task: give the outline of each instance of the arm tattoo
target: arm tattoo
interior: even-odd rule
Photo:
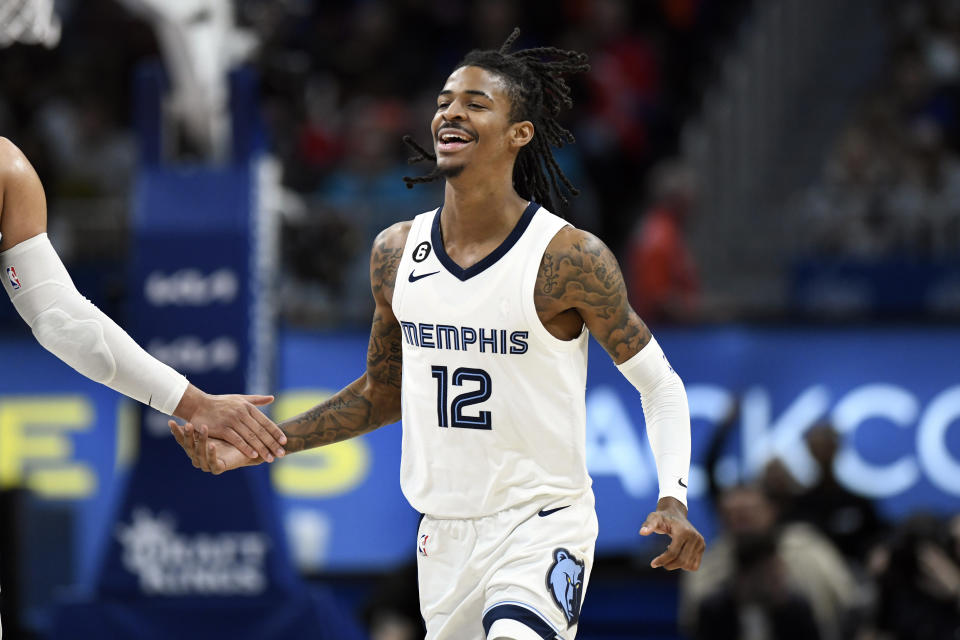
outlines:
[[[399,246],[392,245],[382,234],[375,244],[372,258],[371,283],[374,296],[378,303],[374,316],[367,356],[367,375],[376,383],[387,389],[396,389],[399,395],[401,379],[401,327],[392,312],[391,307],[397,272],[405,242],[398,242]]]
[[[375,298],[382,295],[387,302],[391,302],[395,285],[396,274],[402,256],[403,246],[397,247],[389,246],[387,242],[378,238],[373,249],[371,273],[371,284]]]
[[[399,392],[401,385],[402,357],[401,336],[401,327],[395,319],[391,322],[385,322],[380,311],[375,313],[368,349],[367,362],[367,376],[377,383],[385,387],[395,388]]]
[[[542,259],[534,294],[535,306],[540,317],[550,317],[572,308],[580,314],[591,333],[617,363],[623,362],[643,348],[651,338],[650,331],[629,305],[625,284],[619,266],[611,251],[598,238],[583,232],[578,232],[572,242],[564,242],[558,250],[547,249]]]
[[[377,427],[371,420],[372,404],[362,393],[363,384],[362,378],[352,383],[332,397],[313,408],[279,425],[281,429],[287,436],[286,451],[293,452],[341,441],[372,430]]]
[[[390,308],[397,270],[403,250],[403,242],[398,246],[391,246],[390,239],[382,234],[375,244],[371,259],[371,285],[377,305],[373,320],[368,348],[366,373],[326,401],[302,414],[280,424],[288,439],[286,449],[290,452],[321,446],[345,440],[397,421],[400,417],[400,395],[402,368],[401,328]]]

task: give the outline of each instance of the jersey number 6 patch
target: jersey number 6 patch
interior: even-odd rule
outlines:
[[[479,429],[492,429],[492,412],[481,410],[477,416],[463,415],[463,408],[483,402],[491,398],[492,382],[489,374],[481,369],[461,367],[456,369],[450,378],[447,366],[432,366],[430,375],[437,380],[437,401],[438,423],[440,427],[449,427]],[[448,411],[448,387],[451,382],[455,386],[459,387],[469,382],[479,383],[479,389],[462,393],[453,398]]]

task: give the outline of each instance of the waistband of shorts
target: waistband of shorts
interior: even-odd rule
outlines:
[[[436,515],[428,513],[421,513],[418,524],[426,518],[433,520],[450,521],[472,521],[476,522],[493,519],[497,519],[505,517],[512,518],[525,515],[529,517],[543,510],[553,509],[562,506],[578,504],[584,504],[592,509],[595,505],[595,497],[591,486],[579,494],[561,495],[543,495],[527,502],[517,504],[498,511],[483,515],[464,518],[460,517],[449,517]]]

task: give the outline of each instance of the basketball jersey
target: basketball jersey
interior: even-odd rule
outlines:
[[[540,322],[534,304],[534,289],[542,257],[549,242],[567,222],[532,202],[504,242],[480,262],[463,270],[445,253],[440,228],[441,208],[418,215],[412,223],[397,273],[392,306],[402,329],[402,425],[401,489],[413,508],[439,518],[477,518],[533,501],[580,496],[591,487],[585,461],[585,394],[588,336],[586,329],[570,342],[555,338]]]

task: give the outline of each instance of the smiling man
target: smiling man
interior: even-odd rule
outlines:
[[[497,640],[574,639],[593,560],[597,526],[591,482],[585,463],[585,392],[588,334],[592,334],[641,394],[660,484],[660,498],[639,532],[671,535],[669,548],[651,562],[656,568],[696,570],[704,549],[703,539],[686,518],[686,482],[690,456],[689,414],[683,385],[642,321],[629,306],[621,271],[607,246],[549,211],[563,187],[576,194],[552,156],[551,148],[574,139],[555,117],[572,104],[562,75],[587,71],[586,55],[550,48],[508,52],[519,32],[515,31],[499,51],[472,51],[445,81],[431,125],[435,155],[407,139],[422,160],[436,160],[436,167],[424,177],[406,179],[409,185],[444,178],[446,182],[443,205],[381,232],[371,254],[371,282],[376,303],[365,374],[324,403],[280,425],[288,437],[288,452],[337,442],[403,419],[402,488],[411,505],[423,514],[417,535],[421,609],[431,640]],[[172,431],[197,466],[217,472],[250,463],[227,444],[207,437],[206,431],[171,424]]]

